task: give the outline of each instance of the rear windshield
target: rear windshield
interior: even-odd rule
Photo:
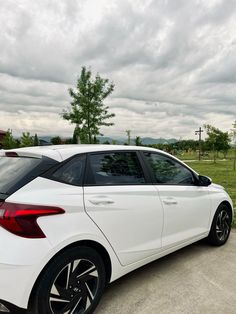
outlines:
[[[14,185],[15,185],[25,177],[35,168],[41,163],[41,159],[24,157],[0,157],[0,194],[9,194],[9,192]]]

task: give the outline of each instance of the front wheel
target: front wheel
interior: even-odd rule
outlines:
[[[105,285],[105,270],[103,262],[101,258],[95,250],[88,247],[79,247],[75,248],[71,248],[56,256],[43,273],[39,281],[29,313],[40,314],[92,314],[102,295]]]
[[[232,218],[232,214],[231,210],[227,205],[223,204],[221,204],[218,208],[215,214],[212,224],[210,232],[207,239],[210,244],[218,246],[222,245],[226,243],[229,237],[231,229]]]

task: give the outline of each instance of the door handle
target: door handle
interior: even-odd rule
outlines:
[[[163,199],[163,203],[167,205],[174,205],[178,204],[177,200],[173,198],[170,197],[170,198]]]
[[[94,205],[106,205],[113,204],[114,202],[113,200],[109,199],[89,199],[89,202]]]

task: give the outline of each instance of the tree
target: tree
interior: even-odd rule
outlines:
[[[115,116],[114,114],[108,112],[109,108],[108,106],[104,104],[104,100],[113,92],[114,88],[114,83],[109,83],[109,79],[102,79],[98,73],[93,80],[91,71],[86,69],[86,67],[82,67],[81,74],[77,81],[76,89],[69,88],[69,93],[72,99],[70,108],[62,111],[62,117],[66,120],[70,121],[70,123],[75,124],[75,129],[74,134],[77,138],[77,142],[88,143],[96,143],[96,137],[103,134],[100,133],[100,126],[110,126],[115,124],[111,122],[107,122],[107,120]]]
[[[62,144],[62,139],[58,136],[54,136],[56,137],[51,138],[51,142],[53,145],[57,145]]]
[[[127,145],[130,145],[131,143],[131,130],[126,130],[127,138],[128,138],[127,141]]]
[[[80,141],[79,134],[76,133],[78,133],[77,130],[78,132],[77,128],[75,128],[73,133],[72,142],[74,144],[80,144]]]
[[[65,140],[65,144],[74,144],[73,139],[74,138],[68,138]]]
[[[232,142],[234,150],[234,160],[233,169],[235,172],[236,168],[236,120],[233,125],[233,128],[231,130],[231,134]]]
[[[108,145],[111,143],[107,140],[103,142],[103,144]]]
[[[188,152],[189,150],[193,151],[197,151],[195,150],[199,149],[199,141],[195,140],[181,140],[175,143],[172,143],[172,146],[175,145],[175,148],[178,150]]]
[[[35,134],[34,139],[34,146],[39,146],[39,140],[37,134]]]
[[[205,146],[212,150],[214,154],[214,163],[216,158],[215,152],[217,152],[217,154],[221,151],[224,155],[225,158],[230,147],[230,137],[228,132],[223,132],[217,128],[214,127],[210,125],[204,125],[206,132],[208,136],[206,140],[205,141]]]
[[[12,134],[12,132],[9,128],[8,131],[7,131],[5,136],[4,137],[2,144],[4,149],[9,149],[16,148],[18,147],[17,142],[14,138]]]
[[[135,145],[138,146],[142,146],[142,142],[140,137],[138,135],[135,140]]]
[[[29,132],[23,132],[21,137],[20,140],[20,145],[21,147],[25,147],[34,146],[34,138],[35,137],[31,136]]]

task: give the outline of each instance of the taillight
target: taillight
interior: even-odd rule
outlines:
[[[37,218],[50,215],[63,214],[64,210],[60,208],[56,207],[24,204],[20,204],[5,202],[0,205],[0,226],[1,226],[10,232],[16,235],[27,238],[45,238],[45,235],[37,223]]]

